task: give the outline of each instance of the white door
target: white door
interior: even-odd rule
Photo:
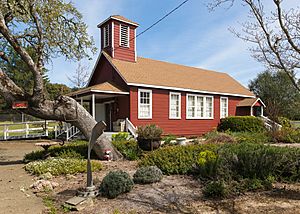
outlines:
[[[106,119],[106,115],[105,115],[106,113],[105,108],[105,104],[96,104],[96,121],[98,122],[107,120]]]

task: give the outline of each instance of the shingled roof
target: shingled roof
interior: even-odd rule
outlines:
[[[224,73],[207,70],[170,63],[150,59],[138,57],[136,63],[115,59],[111,58],[106,52],[102,52],[104,56],[105,56],[121,75],[128,85],[144,86],[171,89],[175,88],[178,90],[186,91],[229,95],[249,97],[255,97],[253,93],[251,92],[230,76],[228,74]]]

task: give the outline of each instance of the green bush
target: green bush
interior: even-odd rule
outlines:
[[[203,195],[208,198],[223,198],[227,196],[228,194],[228,192],[225,183],[222,181],[212,181],[205,185],[205,186],[202,192],[203,192]]]
[[[230,135],[234,137],[238,143],[257,143],[266,144],[272,142],[272,139],[270,135],[265,131],[261,131],[263,132],[231,132]]]
[[[100,191],[103,196],[110,198],[114,198],[123,193],[130,192],[132,189],[134,184],[132,179],[131,178],[128,173],[127,173],[123,171],[119,170],[117,171],[112,171],[108,173],[109,174],[105,176],[100,186]]]
[[[112,137],[112,141],[124,141],[128,140],[129,136],[129,133],[127,132],[120,132],[116,134],[113,134]]]
[[[265,130],[264,124],[262,120],[259,118],[251,116],[233,116],[229,117],[223,118],[218,126],[218,131],[225,131],[229,130],[233,132],[260,132]]]
[[[292,126],[291,122],[288,118],[284,117],[279,117],[278,120],[279,124],[282,125],[283,128],[292,128]]]
[[[174,146],[164,147],[147,154],[140,160],[139,165],[142,166],[156,166],[161,169],[163,173],[168,175],[173,174],[187,174],[192,172],[193,166],[198,158],[199,152],[207,150],[215,151],[218,147],[217,145],[209,144],[204,145],[198,145],[178,146]]]
[[[170,142],[173,140],[176,140],[177,137],[174,135],[169,134],[169,135],[164,136],[162,139],[163,142],[164,140],[164,142],[163,146],[174,145]]]
[[[46,173],[50,173],[55,176],[60,175],[73,174],[86,172],[87,168],[87,162],[86,160],[76,159],[66,158],[68,159],[58,158],[51,158],[53,159],[49,159],[41,161],[37,161],[31,162],[25,165],[25,170],[32,174],[37,175],[41,175]],[[92,161],[92,170],[94,171],[98,171],[102,169],[102,166],[100,162]]]
[[[142,167],[138,168],[138,169],[133,176],[133,179],[134,183],[143,184],[148,184],[158,182],[162,180],[163,174],[161,170],[158,167],[154,166],[149,166],[147,167]]]
[[[158,140],[160,140],[163,132],[163,130],[159,127],[153,124],[151,124],[152,125],[139,126],[137,131],[138,137],[138,139]]]
[[[118,141],[114,141],[112,142],[115,147],[126,159],[131,160],[135,160],[139,159],[142,155],[143,154],[141,149],[139,147],[137,143],[134,139],[130,139],[132,140]]]
[[[271,136],[272,136],[274,141],[277,143],[300,143],[300,129],[288,128],[289,127],[284,127],[280,130],[278,130],[274,132],[271,132]]]
[[[53,157],[70,158],[76,158],[83,159],[81,158],[87,159],[88,144],[87,141],[73,141],[75,142],[64,144],[66,145],[61,146],[57,145],[58,146],[53,146],[48,149],[48,151],[42,150],[34,151],[25,155],[23,161],[25,162],[29,162],[37,160],[42,160],[47,156]],[[97,158],[96,154],[92,151],[92,155],[91,153],[93,159],[97,159]]]
[[[205,150],[205,151],[200,152],[198,159],[197,159],[194,173],[197,174],[198,174],[199,177],[203,179],[214,179],[218,173],[217,172],[219,165],[219,159],[218,155],[214,152],[209,150]]]

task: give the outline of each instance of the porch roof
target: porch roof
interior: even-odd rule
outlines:
[[[260,98],[247,98],[242,100],[238,103],[237,107],[252,107],[258,102],[260,102],[262,106],[266,107],[265,105]]]
[[[129,94],[129,92],[120,88],[117,86],[109,82],[105,82],[100,84],[95,85],[85,88],[79,90],[66,94],[67,96],[74,97],[85,94],[101,94],[99,93],[106,94],[113,94],[124,95]]]

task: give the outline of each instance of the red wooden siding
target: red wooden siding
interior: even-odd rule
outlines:
[[[186,119],[186,93],[181,91],[181,119],[169,119],[169,90],[152,89],[152,119],[138,119],[138,88],[134,87],[130,87],[130,119],[134,125],[138,126],[142,125],[151,124],[155,124],[159,126],[164,130],[164,134],[170,134],[190,136],[201,135],[212,130],[217,127],[217,126],[220,121],[220,96],[214,96],[214,119]],[[244,98],[229,97],[229,115],[236,115],[236,106],[239,101]]]
[[[130,30],[129,37],[129,47],[124,47],[120,46],[120,25],[121,23],[117,21],[114,21],[114,50],[115,48],[114,54],[114,58],[127,61],[135,62],[135,38],[134,40],[135,34],[135,29],[136,27],[128,25],[129,24],[122,24],[128,26],[129,26]]]
[[[130,109],[129,106],[129,96],[119,96],[121,97],[117,97],[115,105],[116,107],[116,113],[117,119],[124,119],[129,118],[130,115],[129,110]]]
[[[90,82],[88,86],[90,86],[106,82],[108,81],[114,83],[118,86],[122,88],[127,90],[128,88],[127,84],[125,82],[120,76],[111,65],[104,56],[102,56],[98,63]]]

